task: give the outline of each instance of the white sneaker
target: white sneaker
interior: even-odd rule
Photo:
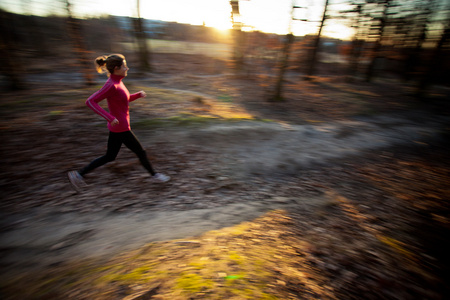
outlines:
[[[161,182],[162,183],[167,182],[172,178],[169,176],[165,175],[161,173],[157,173],[152,177],[152,181],[153,180],[157,182]]]
[[[73,187],[77,192],[79,192],[83,189],[82,188],[87,186],[82,176],[76,171],[70,171],[69,173],[68,171],[68,176],[69,180]]]

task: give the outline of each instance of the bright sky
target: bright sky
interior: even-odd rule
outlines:
[[[231,6],[228,0],[140,0],[142,18],[152,19],[200,25],[204,23],[208,26],[223,29],[231,28]],[[239,4],[243,23],[253,29],[273,33],[284,34],[288,32],[291,11],[293,0],[240,0]],[[81,16],[93,16],[104,14],[126,16],[136,16],[136,6],[137,0],[70,0],[75,14]],[[54,13],[64,7],[61,0],[2,0],[0,6],[18,13],[45,14],[42,8]],[[295,10],[295,17],[316,20],[320,20],[323,12],[323,6],[326,0],[297,0],[295,5],[303,5],[309,8]],[[339,38],[349,38],[353,32],[348,27],[330,20],[323,34]],[[294,34],[300,36],[317,32],[319,23],[292,21],[291,27]]]

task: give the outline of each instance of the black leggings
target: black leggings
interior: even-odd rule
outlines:
[[[155,172],[151,164],[148,159],[145,151],[140,143],[132,131],[127,131],[125,132],[116,133],[114,132],[110,132],[108,141],[107,150],[106,154],[98,158],[93,161],[88,165],[79,171],[80,175],[85,176],[84,175],[101,166],[107,163],[115,160],[119,152],[122,145],[123,144],[137,155],[141,163],[144,167],[151,175],[155,175]]]

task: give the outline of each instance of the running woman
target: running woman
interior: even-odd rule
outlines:
[[[163,174],[155,172],[141,144],[131,130],[130,124],[129,107],[129,103],[135,100],[147,96],[143,90],[131,95],[122,81],[127,75],[129,69],[124,56],[120,54],[110,54],[112,55],[98,57],[95,61],[98,73],[107,73],[109,77],[103,87],[88,98],[85,104],[96,113],[108,121],[109,136],[106,154],[94,160],[79,171],[70,171],[68,174],[69,179],[74,188],[78,191],[85,185],[84,176],[93,170],[107,163],[115,160],[123,144],[136,154],[144,168],[149,172],[155,182],[166,182],[170,180],[170,177]],[[98,103],[107,98],[109,112],[103,109]]]

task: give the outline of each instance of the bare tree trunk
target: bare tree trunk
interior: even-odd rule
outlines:
[[[243,70],[244,62],[244,51],[243,51],[245,43],[245,38],[244,34],[241,29],[242,29],[242,24],[240,20],[239,1],[237,0],[230,0],[230,4],[232,8],[231,16],[233,25],[233,44],[234,42],[233,49],[233,56],[234,66],[237,71]]]
[[[286,35],[286,38],[283,49],[283,55],[280,67],[279,74],[276,85],[275,89],[275,93],[272,99],[270,100],[275,101],[283,101],[282,90],[284,78],[285,73],[288,66],[290,51],[291,46],[294,40],[294,34],[290,33]]]
[[[425,40],[426,36],[426,34],[425,30],[426,26],[421,30],[423,30],[416,45],[413,49],[408,49],[407,60],[406,58],[404,78],[407,82],[408,81],[412,79],[417,68],[420,62],[420,54],[422,49],[422,45]]]
[[[450,39],[450,19],[449,19],[445,29],[442,34],[433,54],[431,61],[427,70],[423,75],[419,83],[417,91],[416,96],[420,98],[424,98],[428,89],[435,78],[436,74],[438,74],[440,65],[445,65],[445,63],[443,54],[444,50],[444,46],[449,43]]]
[[[2,10],[0,10],[0,70],[7,78],[9,82],[6,88],[10,90],[20,90],[25,89],[25,83],[23,77],[24,71],[23,65],[20,59],[17,54],[18,53],[14,36],[15,32],[14,24],[9,14]]]
[[[323,30],[324,24],[327,18],[327,12],[329,0],[326,0],[323,14],[321,22],[319,29],[319,31],[315,40],[314,41],[313,49],[312,50],[311,57],[307,72],[307,76],[305,78],[306,80],[310,80],[314,73],[317,59],[317,55],[319,51],[320,42],[322,30]]]
[[[364,41],[359,39],[355,38],[352,42],[350,57],[348,76],[348,80],[349,82],[353,81],[358,71],[359,61],[364,43]]]
[[[353,38],[349,55],[349,59],[348,72],[347,81],[351,82],[354,78],[357,73],[359,60],[364,42],[363,40],[359,39],[359,25],[361,17],[362,9],[362,5],[357,5],[355,10],[353,11],[357,13],[357,17],[354,20],[354,27],[356,31],[354,38]]]
[[[238,71],[243,69],[244,65],[244,51],[243,51],[245,43],[245,38],[244,33],[240,28],[238,29],[234,29],[232,30],[233,34],[233,39],[234,45],[233,56],[234,66]]]
[[[387,18],[387,14],[388,10],[391,0],[385,0],[384,5],[383,15],[382,16],[380,20],[380,26],[378,30],[378,38],[373,49],[373,57],[368,67],[366,74],[366,81],[370,83],[375,75],[375,69],[376,65],[379,61],[381,58],[380,54],[381,44],[381,40],[382,40],[385,27]]]
[[[70,1],[66,0],[66,8],[68,15],[68,28],[71,38],[73,45],[74,50],[77,56],[78,62],[85,81],[85,84],[89,86],[94,84],[93,77],[93,73],[89,70],[92,65],[88,56],[88,52],[84,43],[82,34],[81,25],[80,21],[72,16],[71,5]]]
[[[412,32],[419,31],[418,37],[414,47],[411,49],[407,48],[408,50],[407,58],[405,63],[404,78],[407,82],[408,81],[414,78],[414,74],[417,70],[417,66],[420,65],[420,57],[422,50],[422,46],[426,39],[427,35],[427,30],[430,17],[431,13],[431,8],[433,5],[434,0],[427,0],[424,4],[423,12],[420,13],[425,16],[422,21],[418,24],[414,24],[409,28]],[[416,28],[412,27],[418,27]]]
[[[137,19],[134,19],[134,27],[138,48],[138,54],[141,65],[142,70],[147,71],[151,71],[151,66],[149,56],[150,58],[150,53],[148,49],[147,40],[143,25],[142,19],[140,15],[140,2],[141,1],[137,0]]]
[[[295,0],[292,1],[291,17],[289,22],[289,26],[288,33],[285,38],[282,56],[280,66],[279,73],[275,88],[275,92],[273,96],[270,100],[275,101],[284,101],[282,93],[284,78],[289,62],[290,52],[291,46],[294,41],[294,35],[292,34],[292,30],[291,26],[294,19],[294,10],[301,7],[295,5]]]
[[[31,50],[36,51],[36,54],[40,56],[50,56],[49,46],[44,32],[42,28],[37,21],[37,17],[32,15],[31,10],[32,0],[21,0],[20,2],[25,15],[28,16],[24,20],[22,25],[26,26],[28,28],[27,32],[27,42],[32,45],[27,47]]]

